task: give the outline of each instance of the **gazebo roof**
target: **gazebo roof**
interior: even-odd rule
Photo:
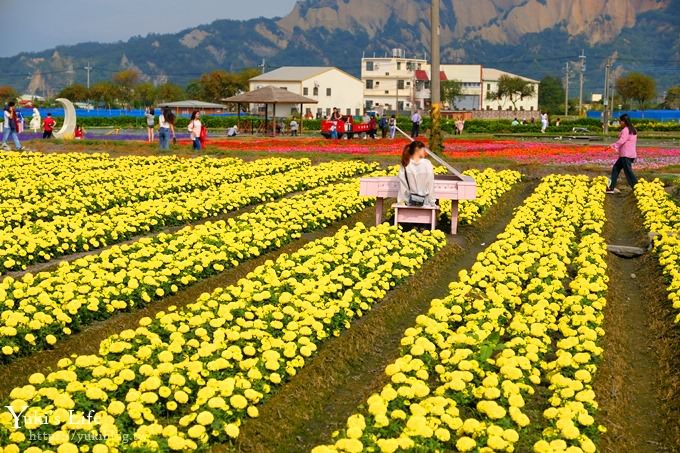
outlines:
[[[310,98],[293,93],[287,90],[272,86],[266,86],[259,89],[227,98],[222,100],[224,102],[236,103],[271,104],[318,104],[318,101]]]
[[[194,100],[186,100],[182,101],[163,103],[159,104],[159,107],[182,108],[207,109],[226,109],[227,106],[220,104],[206,102],[202,101]]]

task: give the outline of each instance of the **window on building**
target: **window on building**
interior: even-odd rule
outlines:
[[[430,81],[425,81],[424,84],[425,89],[430,89],[431,85]]]
[[[317,108],[317,117],[320,118],[322,117],[323,113],[323,109],[321,108]]]
[[[521,105],[519,110],[521,111],[524,111],[524,107],[522,106]]]
[[[327,88],[326,91],[326,96],[331,96],[332,90],[331,88]]]
[[[491,106],[487,105],[486,108],[487,111],[490,111],[491,110]]]
[[[303,90],[303,94],[304,96],[308,96],[309,92],[309,91],[308,87],[304,87]]]
[[[374,62],[372,61],[366,61],[366,71],[373,71],[374,69]]]
[[[487,91],[491,91],[491,84],[489,83],[487,83]]]
[[[390,73],[389,72],[385,72],[385,76],[390,76]]]
[[[375,84],[376,87],[380,85],[380,81],[376,81]]]
[[[331,108],[326,108],[326,116],[330,117],[331,113]]]
[[[287,91],[287,87],[280,87],[280,89],[285,90]]]
[[[407,86],[411,86],[411,81],[407,81],[406,84]]]
[[[408,61],[406,66],[407,70],[412,71],[413,69],[413,63]]]
[[[355,111],[355,116],[360,116],[361,112],[361,109],[360,108],[356,108]]]
[[[398,80],[397,83],[397,88],[400,89],[404,89],[405,85],[405,84],[404,80]]]
[[[402,63],[401,62],[397,62],[397,70],[401,70],[402,66]]]
[[[352,109],[348,108],[346,110],[346,115],[349,115],[347,116],[351,115],[351,110]]]
[[[497,109],[500,111],[501,109],[502,111],[502,107],[499,105]]]
[[[530,109],[530,111],[533,111],[534,110],[534,106],[531,106]]]
[[[365,106],[367,107],[365,108],[369,110],[373,108],[373,101],[371,100],[366,100]]]
[[[366,89],[373,89],[374,83],[374,81],[372,80],[366,80]]]
[[[399,101],[398,105],[398,109],[399,111],[403,111],[404,109],[404,103],[403,101]]]
[[[315,86],[313,90],[313,94],[314,96],[318,96],[319,92],[319,88]]]
[[[385,90],[385,94],[389,94],[389,90]]]

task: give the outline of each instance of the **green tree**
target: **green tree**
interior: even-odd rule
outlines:
[[[197,81],[190,84],[186,91],[191,95],[205,101],[214,102],[219,102],[221,99],[232,96],[240,92],[248,89],[248,80],[260,73],[255,69],[247,69],[237,73],[228,72],[223,70],[217,70],[205,74]]]
[[[185,98],[185,94],[181,87],[171,83],[165,83],[157,87],[157,91],[156,96],[158,102],[170,102],[182,100]]]
[[[491,100],[500,101],[504,99],[508,100],[513,106],[514,110],[517,110],[517,103],[525,98],[533,96],[535,92],[534,86],[531,82],[520,77],[516,77],[507,75],[502,75],[498,81],[497,91],[487,93],[487,99]]]
[[[637,72],[632,72],[616,80],[616,91],[623,99],[625,105],[631,100],[637,102],[638,106],[643,109],[647,103],[655,98],[656,94],[656,83],[653,78],[644,74]]]
[[[121,93],[121,88],[109,81],[101,81],[103,82],[98,82],[93,85],[90,90],[90,95],[91,99],[99,103],[105,104],[106,106],[111,107],[115,105],[119,98]]]
[[[61,98],[65,98],[77,102],[82,101],[86,101],[90,98],[88,88],[81,84],[75,83],[64,88],[58,93],[57,97]]]
[[[680,109],[680,85],[676,85],[668,89],[665,99],[664,104],[665,108],[674,109]]]
[[[156,102],[157,98],[157,89],[153,84],[148,82],[137,84],[134,88],[134,99],[137,106],[148,106],[152,105]]]
[[[141,76],[137,70],[133,69],[127,69],[115,73],[112,78],[113,83],[119,87],[119,99],[127,105],[132,104],[135,99],[135,86],[139,83]]]
[[[447,80],[441,82],[441,98],[443,103],[448,104],[449,108],[455,109],[456,107],[455,103],[457,98],[461,96],[463,89],[463,85],[461,81],[457,80]]]
[[[546,76],[540,82],[538,95],[539,107],[540,111],[546,111],[552,114],[564,113],[564,107],[565,91],[562,82],[559,78],[552,76]]]
[[[9,86],[0,86],[0,101],[3,105],[11,101],[15,101],[18,97],[18,93],[13,87]]]

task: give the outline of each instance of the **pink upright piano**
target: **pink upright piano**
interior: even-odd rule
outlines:
[[[448,199],[452,201],[451,234],[457,234],[459,201],[476,199],[477,185],[473,178],[462,174],[442,160],[433,153],[429,152],[430,156],[446,167],[450,174],[446,175],[435,175],[434,190],[434,197],[439,200]],[[397,198],[400,184],[397,176],[391,177],[382,177],[362,178],[360,185],[360,195],[365,196],[376,197],[376,225],[382,224],[384,211],[384,199],[389,198]]]

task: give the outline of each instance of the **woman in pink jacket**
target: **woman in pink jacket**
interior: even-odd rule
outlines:
[[[619,117],[621,129],[618,140],[609,147],[618,151],[619,157],[613,166],[611,178],[609,186],[606,191],[608,193],[613,193],[617,192],[616,186],[619,173],[623,170],[629,185],[634,188],[638,180],[632,169],[632,165],[635,161],[637,157],[637,131],[633,125],[631,120],[627,114],[624,114]]]

